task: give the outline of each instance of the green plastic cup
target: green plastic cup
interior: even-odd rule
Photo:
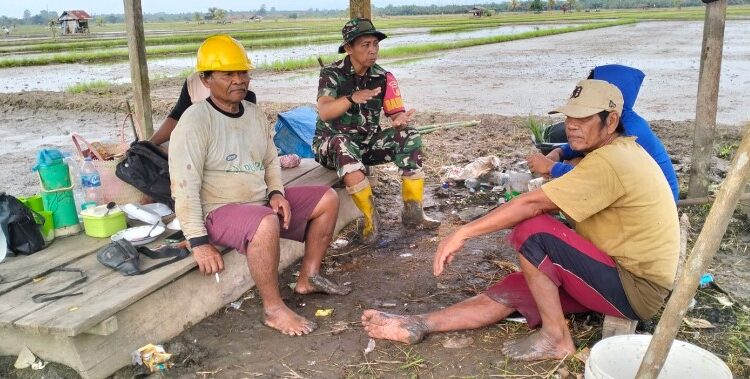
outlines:
[[[41,195],[37,194],[29,197],[24,198],[25,202],[24,202],[27,207],[36,212],[40,213],[44,211],[43,201]]]
[[[40,211],[39,214],[44,218],[44,222],[41,227],[41,231],[45,242],[48,243],[55,239],[54,223],[54,219],[53,212],[49,211]]]

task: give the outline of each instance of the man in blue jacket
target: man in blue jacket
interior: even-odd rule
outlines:
[[[669,156],[663,144],[651,129],[647,121],[635,112],[633,108],[645,75],[642,71],[631,67],[613,64],[595,67],[591,72],[588,79],[604,80],[618,87],[623,94],[624,102],[622,120],[625,130],[624,136],[636,136],[636,141],[654,159],[661,169],[671,189],[675,202],[679,197],[679,188],[677,178]],[[529,169],[534,172],[556,178],[561,176],[573,169],[573,165],[564,161],[574,160],[583,156],[583,154],[572,149],[568,143],[557,148],[545,156],[537,153],[528,157]]]

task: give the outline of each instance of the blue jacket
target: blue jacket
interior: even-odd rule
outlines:
[[[643,72],[637,69],[621,65],[605,65],[596,67],[593,71],[593,79],[604,80],[618,87],[623,94],[624,102],[622,121],[626,136],[635,136],[637,141],[651,156],[660,167],[672,191],[675,202],[678,198],[679,190],[677,178],[669,156],[663,144],[650,128],[649,123],[632,109],[637,97],[642,83],[645,76]],[[554,164],[550,173],[553,178],[559,177],[573,169],[573,165],[560,162]],[[581,156],[582,154],[571,149],[569,144],[561,145],[564,160]]]

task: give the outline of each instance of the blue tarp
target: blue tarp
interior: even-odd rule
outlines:
[[[302,106],[279,114],[277,122],[275,126],[275,133],[274,142],[278,149],[280,155],[290,154],[292,153],[296,154],[302,158],[313,158],[312,143],[317,117],[317,113],[314,108],[307,106]]]

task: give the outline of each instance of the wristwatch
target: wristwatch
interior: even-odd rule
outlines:
[[[353,94],[349,94],[351,95],[347,95],[346,98],[351,104],[355,104],[355,101],[353,99]]]

